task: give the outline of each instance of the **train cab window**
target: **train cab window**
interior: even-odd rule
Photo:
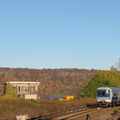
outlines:
[[[97,97],[110,97],[110,90],[97,90]]]
[[[97,96],[101,96],[99,89],[97,92]]]
[[[105,91],[102,91],[101,94],[103,96],[105,96]]]

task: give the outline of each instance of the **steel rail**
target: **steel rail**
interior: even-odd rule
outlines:
[[[59,116],[49,119],[50,120],[67,120],[71,118],[73,118],[77,116],[81,116],[85,114],[91,113],[92,112],[96,112],[97,109],[95,108],[90,108],[92,109],[87,109],[75,112],[64,115]]]
[[[95,115],[98,119],[99,120],[101,116],[100,115],[101,112],[105,113],[107,111],[108,112],[110,110],[120,109],[120,107],[116,106],[118,107],[101,108],[93,108],[80,111],[73,113],[67,114],[69,115],[64,115],[52,118],[53,119],[48,119],[51,120],[78,120],[76,119],[81,120],[88,120],[92,119],[91,116],[93,117],[93,114],[95,118]]]

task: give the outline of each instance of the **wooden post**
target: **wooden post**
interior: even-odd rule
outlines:
[[[87,114],[86,120],[90,120],[91,119],[89,114]]]
[[[98,120],[100,119],[100,110],[99,112],[100,108],[98,106]]]

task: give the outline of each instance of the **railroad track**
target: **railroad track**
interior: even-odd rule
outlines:
[[[64,115],[59,116],[49,119],[50,120],[68,120],[73,119],[79,116],[83,116],[84,114],[88,114],[88,113],[96,111],[96,108],[91,108],[93,109],[87,109],[75,112]],[[88,116],[89,118],[89,115]]]
[[[29,119],[27,120],[91,120],[89,119],[97,117],[99,120],[100,114],[101,112],[105,113],[103,112],[114,109],[118,109],[120,107],[116,107],[112,108],[114,107],[106,108],[99,108],[96,106],[97,107],[92,108],[94,107],[88,108],[88,107],[76,109],[63,111],[54,113],[51,113],[47,115],[42,116]]]
[[[95,120],[93,119],[98,120],[104,120],[100,118],[102,117],[102,115],[107,113],[108,111],[119,110],[120,108],[120,107],[116,106],[118,107],[116,107],[112,108],[114,107],[104,108],[93,108],[80,111],[65,115],[59,116],[49,119],[50,120]]]

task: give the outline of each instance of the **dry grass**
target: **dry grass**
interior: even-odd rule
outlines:
[[[80,99],[76,99],[67,101],[51,100],[25,100],[21,99],[17,100],[4,100],[0,99],[0,118],[4,118],[6,120],[14,120],[16,115],[23,115],[28,114],[29,118],[36,117],[43,115],[50,114],[48,113],[60,111],[63,110],[64,110],[68,109],[67,110],[71,109],[80,108],[86,106],[86,104],[94,103],[96,102],[95,99],[91,98],[82,98]]]

